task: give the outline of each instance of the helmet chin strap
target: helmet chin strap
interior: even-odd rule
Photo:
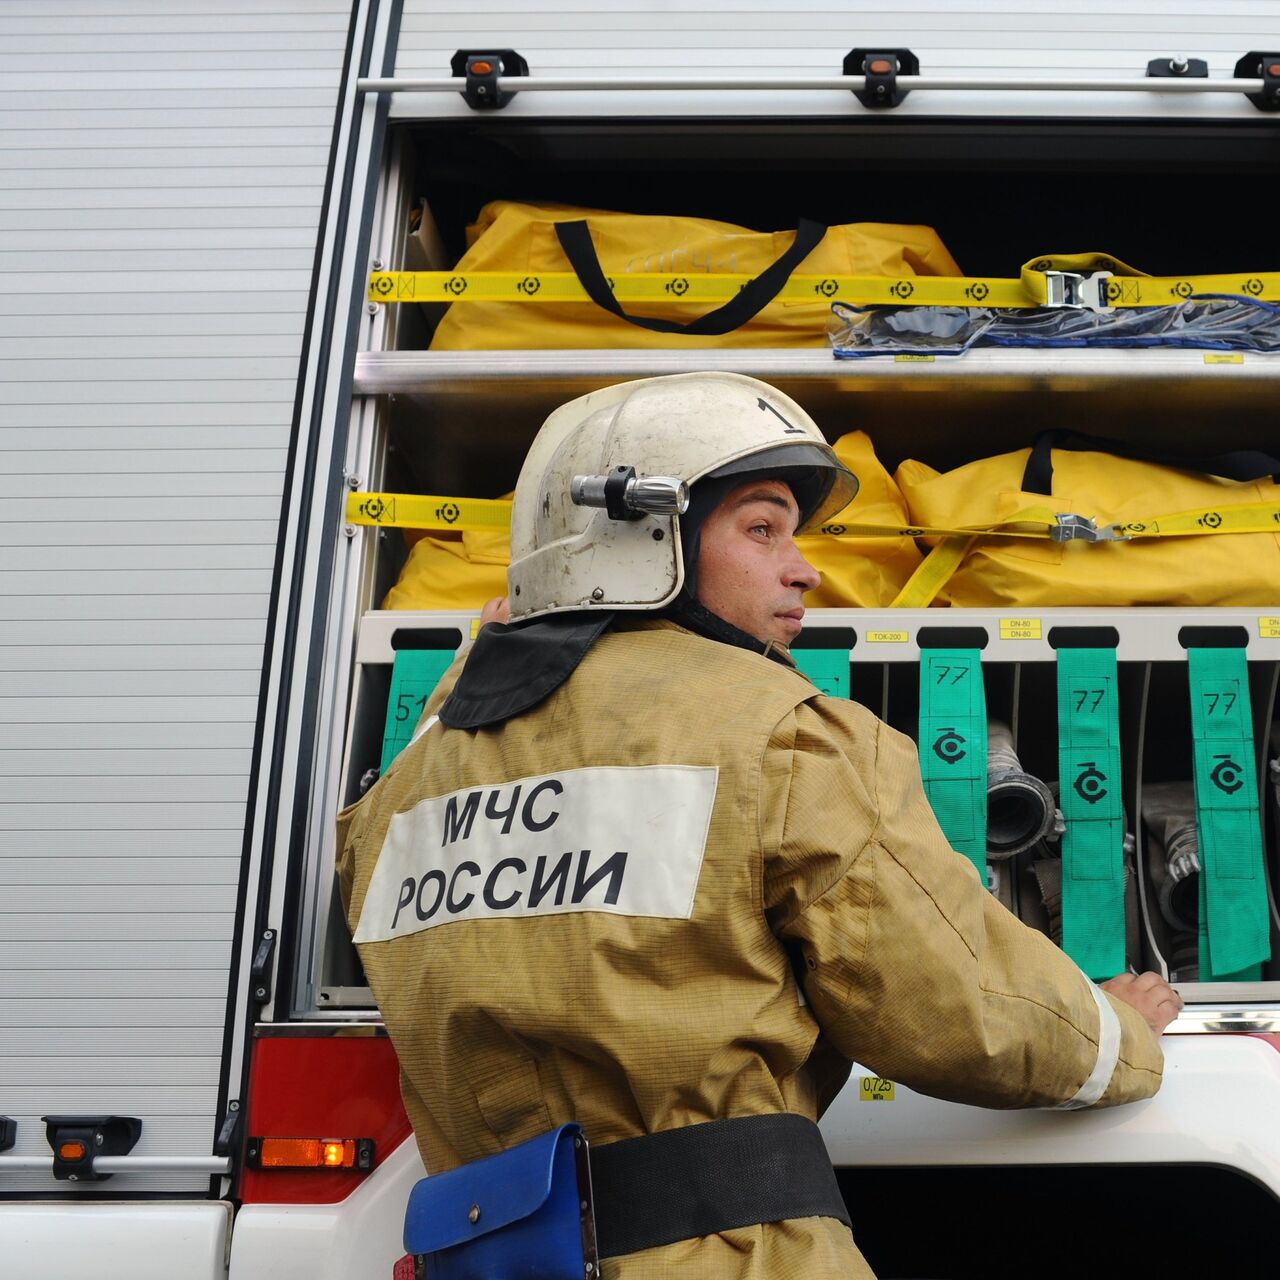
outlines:
[[[693,597],[682,591],[681,595],[662,611],[661,615],[706,638],[761,654],[785,665],[790,665],[778,650],[784,648],[775,641],[766,642],[744,631],[708,609]]]

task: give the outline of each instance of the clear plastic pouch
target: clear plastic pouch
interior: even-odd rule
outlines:
[[[1015,310],[949,307],[860,308],[834,302],[828,332],[836,359],[905,354],[960,355],[975,347],[1082,348],[1136,348],[1177,347],[1229,351],[1280,352],[1280,307],[1241,295],[1203,295],[1165,307],[1121,309],[1105,312],[1066,308]]]

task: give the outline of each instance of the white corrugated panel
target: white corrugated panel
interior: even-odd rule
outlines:
[[[137,1154],[207,1156],[211,1150],[250,763],[281,496],[312,268],[351,8],[349,0],[7,0],[0,8],[0,598],[0,1111],[18,1120],[17,1155],[47,1156],[43,1113],[137,1114],[145,1123]],[[206,1176],[116,1175],[108,1190],[202,1190]],[[49,1179],[0,1175],[0,1192],[54,1186]]]
[[[909,48],[919,57],[922,75],[1097,79],[1142,78],[1150,59],[1180,55],[1206,59],[1211,77],[1231,76],[1240,56],[1275,46],[1277,7],[1273,0],[1146,0],[1097,0],[950,2],[946,0],[819,0],[788,5],[771,0],[626,0],[612,5],[593,0],[478,0],[464,5],[433,0],[406,0],[395,74],[403,78],[448,77],[451,56],[458,49],[514,49],[526,58],[531,74],[551,77],[668,76],[736,77],[840,75],[844,56],[855,47]],[[526,93],[502,108],[504,118],[538,115],[751,114],[866,116],[866,111],[843,90],[790,90],[773,92]],[[895,118],[957,114],[990,116],[1103,115],[1258,118],[1259,112],[1240,95],[1147,95],[918,91],[891,113]],[[393,100],[393,115],[461,117],[475,114],[454,94],[405,94]]]

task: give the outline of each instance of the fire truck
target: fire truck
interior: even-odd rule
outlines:
[[[605,6],[481,0],[132,0],[131,4],[11,0],[1,8],[0,437],[8,464],[3,526],[0,1022],[0,1271],[27,1280],[80,1275],[248,1280],[392,1275],[409,1188],[424,1174],[399,1097],[397,1064],[351,943],[335,887],[334,815],[366,788],[424,691],[403,683],[402,654],[450,655],[474,635],[474,610],[381,608],[407,556],[399,530],[351,518],[351,494],[408,493],[494,498],[508,491],[546,414],[573,396],[629,378],[717,368],[759,376],[799,399],[832,439],[858,427],[890,469],[909,457],[943,470],[1020,447],[1040,428],[1078,429],[1190,456],[1276,448],[1280,356],[1198,350],[982,349],[947,358],[833,359],[830,348],[431,350],[444,302],[378,298],[371,276],[452,269],[481,206],[502,199],[718,218],[764,230],[814,219],[931,224],[971,274],[998,277],[1047,250],[1104,249],[1157,275],[1276,269],[1270,186],[1280,160],[1280,44],[1271,4],[1102,3],[781,7],[755,0]],[[1151,1101],[1104,1112],[988,1112],[920,1097],[859,1067],[821,1122],[862,1249],[883,1275],[1054,1273],[1080,1267],[1243,1270],[1280,1221],[1280,957],[1246,980],[1202,982],[1179,970],[1160,916],[1142,793],[1189,768],[1188,649],[1233,648],[1243,665],[1273,955],[1278,956],[1280,581],[1271,607],[811,610],[803,644],[826,655],[840,692],[913,732],[920,652],[959,629],[980,653],[990,701],[1029,776],[1055,775],[1054,669],[1061,646],[1085,631],[1116,651],[1124,790],[1139,893],[1139,960],[1175,979],[1187,1006],[1165,1037],[1166,1081]],[[1012,870],[992,888],[1030,920]],[[1109,1211],[1134,1231],[1105,1244],[1098,1225]]]

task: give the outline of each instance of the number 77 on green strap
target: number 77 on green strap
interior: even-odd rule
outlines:
[[[952,848],[972,860],[984,885],[986,881],[987,791],[987,715],[979,649],[922,649],[920,656],[920,703],[918,747],[925,790],[938,821]]]
[[[1190,648],[1187,655],[1194,756],[1193,775],[1200,859],[1198,944],[1200,981],[1257,980],[1261,977],[1260,963],[1270,956],[1270,920],[1265,875],[1247,663],[1243,648]]]
[[[1057,656],[1060,803],[1066,827],[1062,843],[1062,947],[1090,978],[1103,980],[1125,971],[1124,837],[1117,663],[1114,648],[1061,648]]]

